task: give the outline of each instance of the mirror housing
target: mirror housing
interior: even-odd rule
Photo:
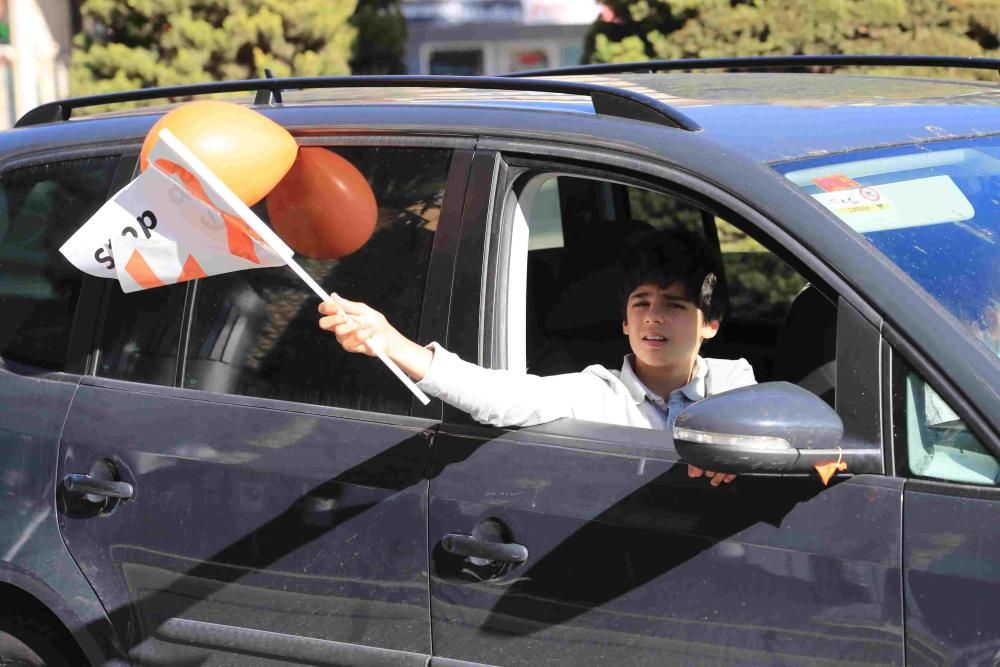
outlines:
[[[842,451],[843,424],[839,416],[821,398],[789,382],[769,382],[732,390],[699,401],[687,407],[678,416],[673,429],[675,448],[684,462],[707,470],[737,473],[811,473],[816,464],[836,461],[842,453],[847,461],[849,456],[860,455],[866,465],[850,465],[850,472],[870,472],[872,456],[881,460],[880,450],[858,450]]]

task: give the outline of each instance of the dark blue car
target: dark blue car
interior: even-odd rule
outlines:
[[[996,664],[1000,657],[1000,93],[997,83],[811,73],[645,73],[625,67],[546,77],[271,79],[57,102],[37,108],[0,139],[0,664],[186,665],[891,664]],[[379,206],[377,230],[361,251],[339,260],[303,258],[302,265],[324,288],[378,307],[404,334],[424,344],[434,341],[483,366],[548,375],[599,363],[616,369],[624,352],[615,263],[625,238],[640,229],[683,229],[703,235],[721,255],[733,306],[706,356],[749,360],[761,384],[696,402],[668,433],[571,419],[520,429],[489,428],[437,400],[424,407],[376,361],[347,354],[317,327],[317,300],[286,267],[240,272],[131,294],[71,267],[57,249],[91,214],[135,176],[142,138],[166,108],[85,116],[75,110],[94,104],[236,90],[307,146],[320,146],[349,160],[369,179]],[[687,475],[687,463],[738,474],[720,489]],[[815,466],[842,465],[825,484]],[[997,71],[1000,61],[966,62]]]

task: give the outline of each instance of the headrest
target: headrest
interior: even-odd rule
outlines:
[[[559,290],[548,312],[540,315],[544,330],[550,334],[575,332],[595,327],[620,326],[622,306],[620,302],[621,286],[625,279],[625,272],[619,264],[619,258],[628,238],[638,232],[653,229],[646,223],[633,220],[622,220],[591,223],[583,226],[572,235],[567,235],[567,244],[563,252],[560,274],[557,278]]]

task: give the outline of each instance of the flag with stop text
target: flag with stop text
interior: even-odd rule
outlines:
[[[150,152],[148,168],[97,211],[59,250],[78,269],[99,277],[117,278],[124,292],[132,292],[235,271],[284,265],[293,253],[274,233],[167,130],[161,130],[158,140]]]

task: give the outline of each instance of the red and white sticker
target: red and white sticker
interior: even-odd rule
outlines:
[[[861,232],[894,227],[898,224],[898,213],[884,193],[875,187],[865,186],[819,193],[812,196],[821,204],[854,229]]]
[[[812,179],[812,182],[823,190],[829,192],[856,188],[861,185],[844,174],[837,173],[827,176]]]
[[[863,197],[869,201],[874,202],[879,202],[881,199],[879,192],[873,188],[869,187],[858,187],[858,193]]]

